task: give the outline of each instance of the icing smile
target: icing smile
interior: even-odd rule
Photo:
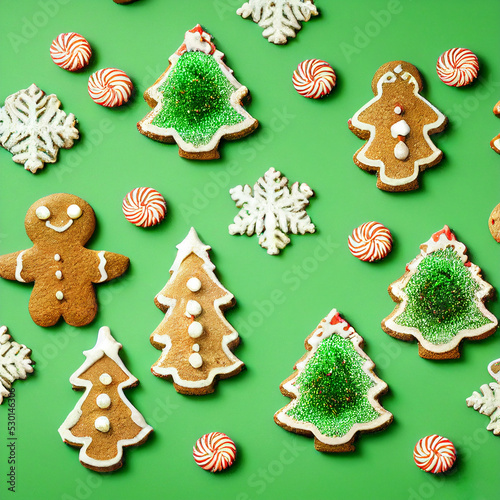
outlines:
[[[61,226],[56,226],[52,225],[49,221],[46,221],[46,226],[51,229],[59,233],[61,233],[67,230],[73,223],[73,219],[70,219],[65,225]]]

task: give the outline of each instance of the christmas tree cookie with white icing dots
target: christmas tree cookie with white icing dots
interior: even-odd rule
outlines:
[[[139,382],[125,366],[119,355],[122,345],[113,338],[108,327],[102,327],[99,331],[96,345],[90,350],[83,352],[87,359],[78,370],[70,376],[70,381],[75,390],[86,390],[77,404],[60,427],[59,432],[64,442],[80,448],[79,458],[82,465],[90,469],[101,472],[110,472],[123,466],[123,448],[138,445],[146,441],[153,428],[147,424],[142,415],[124,395],[123,389],[137,386]]]
[[[34,322],[40,326],[48,327],[56,324],[61,317],[70,325],[81,326],[88,324],[94,319],[97,311],[97,304],[93,284],[102,283],[122,275],[128,269],[129,259],[122,255],[105,251],[88,250],[85,245],[94,232],[96,224],[95,213],[88,203],[75,195],[59,193],[39,199],[29,209],[25,218],[25,228],[28,236],[34,244],[32,248],[0,256],[0,277],[24,283],[35,282],[29,303],[29,312]]]
[[[177,247],[178,251],[177,256],[170,270],[171,277],[165,286],[156,296],[155,303],[165,314],[165,318],[150,336],[150,340],[153,346],[163,352],[151,369],[152,373],[159,377],[172,379],[177,392],[190,395],[204,395],[214,391],[217,380],[230,377],[240,372],[245,364],[231,352],[239,343],[239,335],[224,317],[224,311],[235,305],[235,298],[219,281],[214,273],[215,267],[207,254],[211,247],[201,242],[194,228],[191,228],[187,236]]]
[[[481,269],[468,260],[467,250],[464,244],[458,241],[447,225],[441,230],[437,232],[426,242],[420,245],[421,253],[407,265],[405,274],[389,286],[389,294],[397,304],[393,312],[382,321],[382,327],[385,332],[396,338],[407,341],[417,340],[419,345],[419,354],[422,358],[433,359],[451,359],[460,357],[459,345],[463,339],[480,340],[492,335],[497,328],[498,320],[485,306],[484,302],[493,296],[494,290],[492,286],[482,279]]]
[[[145,91],[144,98],[152,110],[137,125],[139,132],[157,141],[168,143],[177,143],[180,156],[190,159],[206,160],[219,158],[218,147],[221,139],[232,140],[241,138],[249,134],[258,126],[258,122],[244,109],[242,101],[248,94],[248,89],[236,80],[231,69],[223,62],[224,54],[216,49],[211,36],[199,25],[186,32],[183,44],[179,48],[169,59],[169,66],[153,85]]]
[[[420,172],[439,163],[444,155],[430,139],[430,135],[443,131],[447,123],[447,118],[434,106],[420,94],[423,87],[422,77],[416,67],[404,61],[394,61],[382,65],[375,74],[372,81],[372,89],[375,97],[366,104],[349,120],[348,125],[352,132],[362,139],[368,141],[353,155],[354,163],[362,169],[377,174],[377,188],[387,191],[407,191],[419,188],[418,179]]]
[[[383,408],[377,399],[388,390],[387,384],[374,373],[375,365],[363,350],[364,339],[333,309],[305,341],[306,354],[295,364],[294,371],[279,387],[284,396],[291,398],[291,402],[277,412],[274,417],[275,422],[288,431],[314,437],[314,444],[316,449],[323,452],[343,452],[354,451],[354,441],[359,433],[375,432],[388,426],[393,420],[392,414]]]

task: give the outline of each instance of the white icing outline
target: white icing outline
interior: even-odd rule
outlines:
[[[218,64],[225,77],[228,79],[230,84],[235,88],[235,92],[230,96],[230,101],[238,114],[244,117],[244,120],[237,124],[233,125],[225,125],[219,128],[208,144],[198,146],[185,142],[174,128],[163,128],[152,124],[152,122],[163,107],[163,94],[159,92],[159,88],[166,81],[181,55],[176,52],[169,57],[169,61],[170,65],[167,70],[154,85],[148,88],[144,94],[145,99],[149,100],[153,100],[158,104],[137,124],[140,131],[145,135],[150,134],[165,138],[172,137],[180,149],[186,152],[191,153],[207,152],[216,149],[223,136],[237,134],[253,126],[257,121],[245,109],[241,103],[241,99],[248,93],[248,89],[240,84],[233,75],[233,71],[223,62],[224,54],[217,49],[212,55]],[[212,39],[210,34],[204,32],[200,37],[207,43],[207,38],[202,35],[208,35],[208,42]],[[205,52],[201,46],[197,47],[192,45],[191,48],[195,51]]]
[[[283,384],[283,389],[295,396],[289,403],[275,414],[275,418],[289,428],[303,430],[313,435],[319,441],[330,446],[338,446],[350,442],[356,433],[366,431],[370,432],[391,422],[393,416],[389,411],[382,407],[381,403],[376,398],[388,389],[386,382],[380,379],[373,371],[375,364],[360,347],[364,340],[344,319],[333,326],[330,322],[337,313],[337,309],[332,309],[326,318],[322,320],[316,329],[309,337],[307,341],[312,347],[295,365],[296,372],[292,378]],[[330,437],[323,434],[314,424],[297,420],[286,414],[289,410],[295,407],[300,396],[298,388],[294,385],[299,375],[316,352],[321,342],[333,335],[338,335],[351,341],[356,351],[365,361],[361,367],[375,385],[368,390],[367,395],[368,402],[381,415],[375,419],[364,423],[355,423],[347,434],[342,436]]]
[[[420,170],[420,166],[432,163],[443,151],[437,148],[431,140],[428,131],[441,127],[446,120],[446,116],[442,114],[439,110],[423,97],[419,93],[420,89],[416,79],[407,72],[399,76],[404,80],[408,80],[407,84],[413,84],[414,88],[413,92],[415,96],[428,106],[436,113],[438,117],[436,121],[432,123],[424,125],[422,132],[425,140],[433,153],[429,156],[425,158],[419,159],[414,162],[414,172],[409,176],[404,178],[396,179],[388,177],[385,173],[385,164],[380,160],[374,160],[367,157],[365,153],[374,141],[376,134],[376,126],[359,121],[359,115],[366,109],[379,100],[382,96],[382,85],[385,83],[394,83],[398,77],[390,70],[380,77],[377,83],[377,95],[355,113],[351,120],[351,124],[358,129],[369,132],[370,136],[367,142],[361,149],[356,152],[355,156],[361,164],[379,168],[378,173],[381,182],[390,186],[401,186],[412,182],[418,177]],[[402,65],[398,65],[394,70],[398,74],[397,70]]]
[[[105,270],[105,267],[107,263],[107,261],[104,255],[105,255],[105,251],[100,251],[99,253],[98,251],[99,264],[98,269],[100,273],[100,280],[97,282],[100,283],[107,280],[108,279],[108,275]]]
[[[221,307],[230,303],[234,300],[234,296],[221,284],[213,271],[215,267],[209,257],[208,252],[211,248],[200,240],[195,230],[192,226],[187,236],[177,247],[178,251],[176,258],[170,270],[171,275],[169,283],[173,283],[177,277],[179,269],[182,263],[192,252],[204,261],[202,268],[214,284],[227,293],[222,297],[214,300],[214,308],[219,318],[232,333],[224,336],[222,342],[223,353],[233,362],[230,366],[212,368],[206,379],[194,381],[181,379],[175,367],[162,367],[158,366],[164,361],[172,345],[171,339],[168,334],[161,335],[155,334],[153,340],[164,345],[161,356],[151,369],[154,374],[162,377],[171,376],[175,384],[188,388],[199,388],[211,386],[216,376],[230,373],[244,365],[227,346],[238,338],[238,333],[222,314]],[[159,292],[154,299],[159,303],[168,306],[163,323],[167,320],[172,313],[177,301],[163,295]]]
[[[475,329],[468,329],[460,330],[449,343],[439,344],[434,344],[425,339],[418,328],[399,325],[395,321],[404,311],[408,303],[408,297],[403,290],[413,275],[421,261],[428,255],[438,250],[442,250],[452,246],[464,264],[468,261],[467,250],[464,244],[456,240],[452,232],[450,241],[444,232],[439,235],[437,242],[432,237],[425,243],[420,246],[421,252],[407,266],[407,272],[399,279],[389,286],[390,292],[400,301],[391,315],[383,321],[384,325],[393,332],[415,337],[423,348],[430,352],[437,353],[445,353],[457,347],[464,338],[471,338],[480,336],[498,325],[498,320],[486,307],[481,299],[488,296],[494,287],[481,278],[481,269],[471,262],[470,269],[471,276],[480,286],[474,297],[474,303],[483,315],[492,322]],[[445,230],[450,228],[445,226]]]
[[[61,226],[55,226],[53,225],[48,221],[45,223],[47,227],[59,233],[61,233],[65,231],[70,227],[71,227],[74,221],[72,220],[74,219],[70,219],[65,225]]]
[[[23,263],[22,261],[24,253],[28,250],[24,250],[19,253],[19,254],[16,259],[15,279],[19,282],[21,282],[25,283],[26,281],[22,278],[21,273],[23,270]]]
[[[122,346],[112,336],[108,327],[104,326],[99,329],[98,338],[95,347],[83,353],[87,358],[79,369],[71,375],[69,381],[75,387],[85,387],[85,392],[58,430],[63,440],[68,443],[75,445],[82,445],[79,454],[80,462],[101,469],[106,469],[114,466],[122,460],[124,446],[129,446],[140,443],[153,430],[151,426],[147,424],[143,416],[131,403],[123,393],[123,388],[137,383],[138,381],[125,366],[118,353]],[[122,439],[117,442],[117,453],[115,457],[105,460],[97,460],[88,456],[86,452],[92,441],[92,437],[77,437],[72,434],[71,430],[82,416],[82,405],[87,398],[92,387],[92,382],[78,377],[105,355],[112,359],[129,378],[118,385],[117,390],[121,400],[131,411],[131,417],[135,424],[142,428],[138,435],[131,439]]]

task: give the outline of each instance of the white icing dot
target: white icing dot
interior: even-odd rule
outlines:
[[[110,422],[108,418],[104,416],[99,416],[95,421],[95,428],[99,431],[105,433],[109,431],[110,429]]]
[[[59,270],[58,269],[55,273],[55,274],[57,278],[57,279],[61,280],[63,276],[62,277],[62,272]]]
[[[402,110],[400,106],[396,106],[394,109],[394,112],[399,115],[402,113]]]
[[[108,373],[104,373],[100,375],[99,379],[102,384],[107,385],[111,384],[112,380],[112,378]]]
[[[54,260],[56,261],[60,261],[61,257],[59,254],[55,254],[54,256]]]
[[[195,317],[200,315],[202,311],[202,308],[198,301],[193,300],[189,300],[186,306],[186,314],[188,317],[191,316],[195,316]]]
[[[200,348],[199,344],[193,344],[192,349],[195,352],[199,352]]]
[[[61,301],[62,299],[63,301],[64,295],[62,291],[61,291],[57,291],[55,295],[57,299]]]
[[[77,219],[82,215],[82,211],[80,207],[78,205],[74,204],[73,204],[69,206],[67,210],[67,215],[72,219]]]
[[[196,352],[195,352],[191,354],[189,358],[189,362],[193,368],[199,368],[202,366],[203,362],[202,357]]]
[[[104,409],[108,408],[111,404],[111,400],[109,396],[109,395],[103,393],[98,395],[96,399],[96,403],[99,408]]]
[[[186,285],[189,290],[193,292],[196,292],[200,290],[201,288],[201,281],[197,278],[193,277],[188,280]]]
[[[41,206],[37,208],[35,212],[36,216],[41,220],[45,220],[49,218],[51,214],[49,209],[48,208],[44,206]]]
[[[407,136],[410,132],[410,128],[408,124],[405,120],[400,120],[392,125],[391,128],[391,134],[393,138],[397,138],[399,136]]]
[[[403,142],[401,141],[396,144],[396,145],[394,149],[394,156],[399,160],[405,160],[408,158],[409,154],[409,149],[407,145]]]
[[[203,332],[203,326],[200,322],[194,321],[189,325],[188,329],[188,333],[191,338],[197,338],[201,336]]]

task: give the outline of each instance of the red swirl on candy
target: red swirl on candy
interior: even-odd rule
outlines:
[[[473,52],[468,49],[462,48],[454,48],[446,51],[438,59],[436,67],[437,73],[442,82],[449,86],[461,87],[472,83],[478,75],[479,67],[477,56]]]
[[[221,471],[232,465],[236,456],[236,448],[235,444],[226,434],[219,432],[212,432],[203,436],[198,440],[193,448],[193,456],[196,463],[205,470],[213,472]]]
[[[50,55],[55,64],[62,68],[72,72],[80,70],[88,65],[92,54],[91,46],[83,36],[77,33],[70,32],[60,34],[52,43],[50,49]]]
[[[335,86],[336,82],[336,75],[334,70],[327,62],[316,59],[310,59],[300,63],[294,72],[292,78],[293,84],[298,93],[304,97],[318,99],[323,97],[329,94]]]
[[[392,248],[392,236],[389,230],[385,226],[380,223],[371,221],[363,224],[354,230],[352,234],[348,238],[348,244],[350,252],[359,259],[364,261],[371,262],[382,259],[388,255]]]
[[[421,439],[416,443],[413,454],[416,465],[423,470],[434,474],[444,472],[452,467],[456,459],[456,452],[453,443],[444,437],[436,435],[430,435]]]
[[[165,199],[159,192],[152,188],[146,187],[139,187],[128,193],[123,200],[122,209],[125,216],[128,221],[137,226],[144,227],[149,227],[158,224],[164,219],[167,209]]]
[[[91,75],[88,82],[88,91],[90,96],[96,103],[106,107],[115,107],[120,106],[128,101],[132,93],[133,85],[130,79],[125,72],[115,68],[107,68],[99,70]]]

